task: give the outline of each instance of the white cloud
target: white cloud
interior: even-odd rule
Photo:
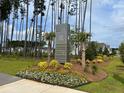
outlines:
[[[119,2],[113,5],[113,10],[111,18],[114,20],[112,21],[116,23],[115,24],[122,26],[124,23],[124,1],[120,0],[122,1],[117,1]]]

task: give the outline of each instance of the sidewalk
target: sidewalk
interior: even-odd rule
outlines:
[[[0,87],[0,93],[85,93],[87,92],[83,92],[67,88],[63,87],[55,86],[46,84],[40,83],[33,81],[23,79],[12,83],[1,86]]]

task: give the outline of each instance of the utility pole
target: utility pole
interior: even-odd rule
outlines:
[[[24,57],[26,57],[27,53],[27,41],[28,29],[28,18],[29,6],[29,0],[26,1],[27,6],[26,4],[27,11],[26,20],[26,31],[25,36],[24,49]]]

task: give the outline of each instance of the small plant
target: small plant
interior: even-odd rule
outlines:
[[[92,63],[94,64],[98,61],[95,59],[91,61],[93,62]]]
[[[92,68],[92,74],[95,75],[97,73],[98,69],[99,68],[95,65],[93,65]]]
[[[48,63],[46,62],[39,62],[38,65],[39,66],[41,70],[43,70],[47,69],[48,65]]]
[[[99,63],[103,63],[104,62],[104,58],[103,55],[99,55],[98,57],[97,55],[96,62]]]
[[[101,55],[97,56],[97,59],[103,59],[103,57],[104,56]]]
[[[77,59],[77,63],[81,65],[82,63],[81,64],[81,59]]]
[[[58,68],[59,66],[59,64],[57,60],[52,60],[49,65],[50,67],[54,68]]]
[[[101,59],[97,59],[98,64],[99,63],[103,63],[104,61]]]
[[[71,63],[67,63],[67,61],[64,65],[64,68],[70,70],[71,70],[73,65]]]

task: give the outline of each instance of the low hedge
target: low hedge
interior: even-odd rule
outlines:
[[[36,71],[31,71],[25,70],[27,71],[21,71],[16,74],[18,76],[22,78],[29,79],[37,81],[44,83],[46,83],[56,85],[68,87],[73,88],[71,87],[75,87],[88,83],[88,82],[85,77],[71,74],[62,74],[58,72],[54,72],[44,71],[38,71],[40,72]]]

